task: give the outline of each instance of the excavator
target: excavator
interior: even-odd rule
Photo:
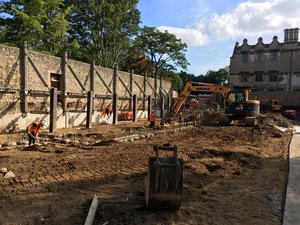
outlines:
[[[153,147],[155,153],[155,157],[149,157],[147,175],[145,178],[145,185],[146,207],[149,208],[166,208],[176,210],[180,209],[183,197],[183,159],[178,158],[177,146],[173,146],[168,145],[160,146],[157,145]],[[248,95],[250,90],[247,88],[236,88],[233,90],[225,86],[208,83],[194,82],[188,82],[174,104],[169,114],[160,122],[164,123],[174,121],[177,117],[182,107],[191,93],[207,93],[205,94],[217,93],[222,96],[222,110],[209,115],[215,118],[219,124],[228,124],[233,120],[242,120],[247,126],[251,126],[255,125],[255,116],[259,114],[260,106],[260,102],[256,100],[249,100]],[[159,153],[162,151],[169,151],[173,152],[173,156],[169,154],[166,156],[161,157]],[[206,121],[210,119],[206,119],[208,118],[202,119]]]
[[[222,97],[221,107],[219,107],[223,109],[219,112],[206,113],[206,117],[202,117],[202,121],[212,121],[221,125],[228,125],[232,121],[238,120],[244,122],[246,126],[254,126],[256,123],[256,117],[260,112],[260,102],[257,100],[248,100],[250,89],[248,88],[236,88],[232,89],[228,87],[221,85],[214,84],[210,83],[196,82],[189,81],[185,86],[183,90],[178,97],[174,103],[170,112],[163,120],[162,118],[161,124],[169,123],[177,120],[180,110],[192,92],[209,94],[216,93],[220,93]]]
[[[177,146],[170,146],[168,145],[160,146],[155,145],[153,149],[155,153],[155,157],[149,157],[147,175],[145,179],[146,208],[165,208],[177,210],[181,205],[183,197],[183,160],[178,157]],[[256,100],[248,100],[249,90],[248,88],[235,88],[234,90],[224,86],[209,83],[193,82],[188,82],[185,86],[182,92],[174,103],[171,112],[160,122],[166,123],[176,120],[182,107],[190,95],[195,93],[208,94],[216,93],[221,96],[220,101],[222,105],[222,110],[210,112],[208,116],[213,118],[219,125],[228,125],[231,121],[236,120],[243,121],[248,126],[255,126],[256,117],[259,113],[260,107],[260,102]],[[163,151],[169,151],[173,152],[173,156],[169,154],[166,156],[161,157],[159,153]],[[201,121],[212,121],[204,115]]]

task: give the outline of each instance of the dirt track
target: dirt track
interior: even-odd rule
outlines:
[[[289,140],[291,136],[290,132],[282,133],[266,123],[253,128],[239,126],[217,127],[203,127],[193,128],[174,133],[162,134],[133,142],[108,142],[106,146],[72,146],[56,143],[49,143],[38,146],[35,150],[23,151],[24,147],[12,147],[0,150],[0,167],[6,167],[11,170],[17,175],[17,179],[7,180],[0,178],[0,224],[83,224],[87,214],[93,195],[97,194],[103,202],[97,211],[94,224],[228,224],[261,224],[280,225],[282,220],[282,213],[288,166],[287,156]],[[167,143],[177,145],[179,150],[179,157],[183,158],[185,164],[184,171],[184,198],[182,206],[178,211],[158,210],[146,210],[144,200],[143,180],[146,174],[148,157],[152,154],[152,145]]]

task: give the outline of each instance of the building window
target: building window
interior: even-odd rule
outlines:
[[[262,82],[262,73],[256,73],[255,76],[255,82]]]
[[[270,82],[277,82],[278,80],[277,73],[275,72],[271,72],[269,75]]]
[[[276,61],[278,58],[278,51],[272,51],[271,54],[271,61]]]
[[[244,52],[243,54],[242,52],[242,62],[247,62],[248,60],[248,52]]]
[[[255,61],[262,61],[262,52],[256,52],[255,55]]]
[[[241,74],[241,82],[247,82],[248,80],[248,74]]]

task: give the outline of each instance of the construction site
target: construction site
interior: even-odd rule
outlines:
[[[274,100],[264,110],[259,99],[252,97],[250,88],[231,88],[222,85],[188,81],[179,95],[172,91],[171,82],[160,79],[158,86],[157,79],[105,68],[68,59],[66,54],[59,58],[27,51],[24,42],[20,49],[0,45],[4,58],[0,63],[5,88],[1,89],[0,154],[0,223],[5,225],[18,224],[151,224],[260,224],[281,225],[284,219],[290,163],[290,144],[295,132],[294,126],[298,118],[297,109],[284,109]],[[39,136],[27,127],[43,123]],[[27,141],[33,139],[33,146]]]
[[[1,191],[1,224],[84,224],[94,195],[98,196],[99,203],[94,220],[94,224],[247,224],[282,224],[285,197],[289,165],[288,158],[289,145],[292,134],[291,130],[281,131],[276,126],[292,127],[290,122],[279,114],[260,115],[257,126],[249,127],[236,125],[222,126],[175,126],[163,129],[148,129],[144,128],[145,120],[136,123],[125,121],[117,125],[98,125],[90,129],[69,129],[57,132],[57,137],[48,140],[42,134],[39,144],[32,146],[1,146],[0,153],[1,167],[13,172],[14,176],[8,179],[0,177]],[[183,159],[183,190],[181,207],[177,210],[165,209],[147,209],[145,197],[145,179],[148,168],[148,158],[154,155],[153,145],[172,145],[178,147],[178,158]],[[5,142],[8,135],[1,135],[1,141]]]
[[[113,103],[113,110],[100,113],[101,124],[92,124],[90,117],[92,106],[88,106],[86,124],[67,128],[56,128],[57,95],[52,89],[50,96],[50,127],[41,132],[35,145],[28,146],[26,133],[22,130],[0,135],[2,145],[0,149],[1,171],[1,224],[163,224],[282,224],[283,220],[289,169],[289,147],[293,132],[293,123],[278,112],[259,112],[259,101],[248,99],[248,89],[232,89],[214,84],[189,82],[174,102],[168,113],[151,109],[151,98],[148,98],[148,119],[137,119],[137,98],[133,99],[133,113],[117,113],[117,105]],[[191,98],[191,94],[197,92],[211,95],[199,95],[198,99]],[[151,114],[158,119],[154,120],[155,125],[151,126]],[[215,105],[221,97],[221,106]]]
[[[0,0],[0,225],[233,225],[300,225],[300,68],[299,13],[300,0],[254,1],[249,0],[225,1],[174,1],[118,0],[110,1],[88,0]]]

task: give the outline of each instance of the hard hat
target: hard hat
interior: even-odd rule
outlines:
[[[41,121],[40,124],[41,127],[46,127],[46,125],[47,125],[45,121]]]

